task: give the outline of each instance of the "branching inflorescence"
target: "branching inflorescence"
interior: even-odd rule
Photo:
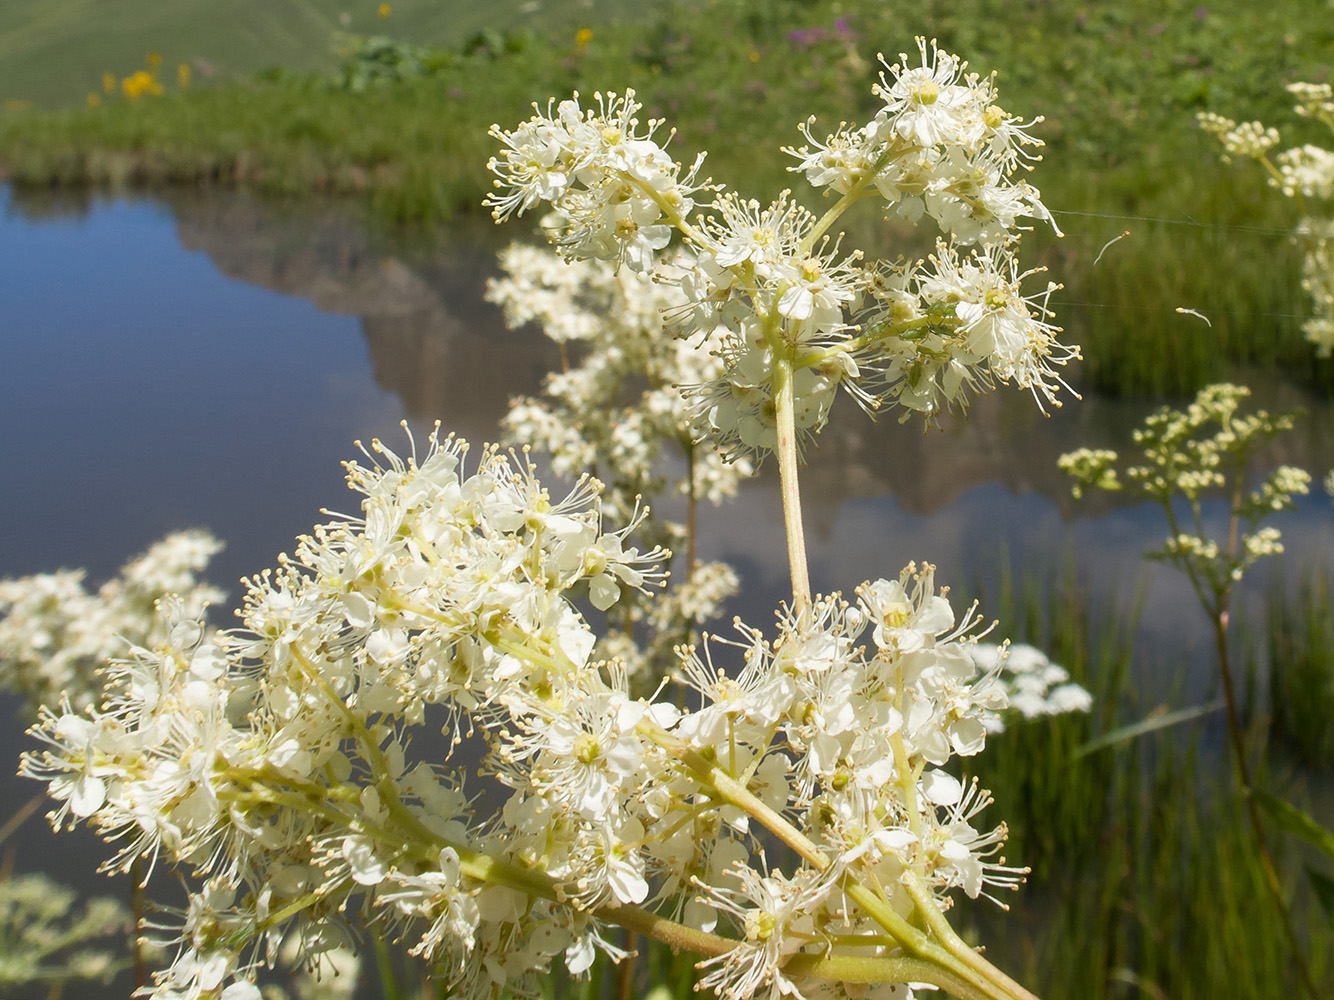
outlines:
[[[951,760],[982,751],[991,721],[1008,700],[997,652],[974,654],[984,623],[975,606],[958,611],[928,564],[858,586],[851,597],[812,595],[807,579],[797,483],[798,438],[818,433],[841,386],[868,408],[894,403],[930,418],[997,382],[1014,382],[1055,403],[1059,366],[1077,353],[1059,344],[1041,293],[1025,293],[1014,256],[1017,219],[1048,217],[1035,188],[1011,178],[1037,144],[1026,124],[998,108],[992,83],[922,41],[920,66],[887,65],[875,120],[793,151],[799,171],[838,197],[818,219],[786,194],[767,207],[726,192],[670,159],[630,93],[552,104],[514,131],[492,130],[502,145],[491,204],[499,218],[549,204],[548,228],[568,259],[597,258],[677,284],[676,336],[717,346],[689,392],[695,427],[734,459],[775,452],[782,481],[793,595],[769,630],[737,623],[735,638],[678,648],[679,689],[637,698],[620,660],[600,658],[582,601],[613,613],[625,595],[661,584],[666,551],[632,545],[634,518],[603,524],[603,484],[584,477],[561,499],[544,489],[528,459],[487,449],[474,463],[462,441],[433,434],[424,450],[401,457],[376,441],[347,472],[362,511],[318,528],[274,569],[250,580],[238,631],[215,634],[167,603],[165,640],[119,664],[111,699],[86,711],[48,710],[34,733],[47,746],[22,764],[59,802],[55,823],[85,819],[121,846],[111,866],[179,864],[205,882],[169,934],[179,950],[149,993],[160,1000],[256,998],[255,972],[296,938],[307,961],[345,942],[351,912],[406,941],[460,997],[531,991],[557,958],[578,975],[601,953],[621,955],[609,929],[618,925],[701,955],[702,985],[727,998],[905,996],[924,983],[969,1000],[1030,997],[957,935],[946,919],[956,889],[973,898],[1015,887],[1024,873],[1000,856],[1006,828],[980,822],[989,795],[949,773]],[[927,262],[865,265],[826,233],[861,198],[878,198],[900,216],[934,218],[947,238]],[[478,811],[465,773],[485,746],[482,768],[502,789],[499,809]],[[414,762],[409,740],[424,725],[451,737],[442,760]]]
[[[1334,151],[1310,143],[1284,150],[1271,160],[1269,152],[1280,143],[1280,132],[1257,121],[1238,123],[1214,113],[1201,113],[1198,118],[1202,128],[1216,136],[1224,148],[1223,160],[1239,157],[1255,159],[1268,171],[1270,183],[1301,206],[1303,216],[1294,235],[1305,250],[1302,284],[1312,299],[1313,313],[1302,327],[1320,357],[1328,357],[1334,350],[1334,218],[1330,218],[1330,205],[1334,200]],[[1295,110],[1299,116],[1319,121],[1334,131],[1334,90],[1330,84],[1292,83],[1286,88],[1296,100]],[[1311,202],[1324,206],[1320,210]]]

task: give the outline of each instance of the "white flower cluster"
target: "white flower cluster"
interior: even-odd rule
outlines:
[[[1276,158],[1280,176],[1279,186],[1285,195],[1292,197],[1300,194],[1305,197],[1326,200],[1334,199],[1334,152],[1310,144],[1282,151]]]
[[[684,305],[678,286],[594,259],[565,263],[551,251],[515,243],[500,254],[503,277],[488,282],[487,298],[501,306],[511,327],[534,321],[562,350],[563,369],[547,377],[543,398],[515,398],[504,421],[511,442],[548,454],[553,471],[568,478],[589,471],[602,482],[601,506],[611,523],[639,522],[637,536],[649,544],[686,552],[688,564],[675,573],[671,589],[657,599],[622,602],[619,630],[602,637],[601,655],[622,657],[632,675],[652,684],[673,663],[672,646],[689,639],[694,628],[719,616],[723,601],[737,590],[737,576],[727,564],[693,561],[692,531],[700,498],[716,504],[733,495],[752,467],[744,458],[728,463],[711,441],[692,442],[688,407],[679,387],[717,377],[722,371],[711,341],[680,340],[663,334],[664,313]],[[686,497],[686,523],[663,518],[659,501],[668,492]]]
[[[1036,189],[1024,182],[1014,183],[1010,176],[1016,167],[1037,158],[1024,147],[1042,145],[1028,132],[1041,118],[1025,123],[999,107],[993,79],[965,73],[966,63],[918,38],[920,66],[909,65],[907,53],[891,66],[881,57],[886,69],[873,93],[885,103],[870,123],[859,128],[845,125],[822,143],[815,140],[808,121],[802,130],[809,144],[789,151],[800,160],[796,168],[813,184],[845,195],[869,179],[894,212],[910,221],[930,215],[943,230],[968,243],[1008,237],[1022,216],[1052,221]]]
[[[669,159],[630,93],[552,104],[514,131],[492,130],[505,148],[492,162],[497,219],[549,202],[556,241],[566,259],[608,261],[573,275],[518,250],[509,284],[493,288],[516,322],[537,318],[562,347],[564,364],[541,400],[520,400],[509,424],[568,474],[591,461],[611,465],[611,491],[585,474],[562,500],[544,489],[527,457],[487,448],[469,473],[464,442],[432,432],[426,452],[400,457],[377,442],[346,470],[362,510],[318,527],[273,569],[249,580],[238,631],[213,634],[177,601],[163,600],[154,633],[110,670],[109,696],[93,705],[44,707],[22,772],[49,784],[55,825],[85,820],[120,849],[109,867],[162,861],[193,879],[187,908],[155,926],[177,950],[146,995],[159,1000],[258,1000],[257,972],[295,939],[308,966],[347,944],[354,914],[425,959],[438,988],[476,1000],[535,993],[556,963],[577,976],[601,954],[622,959],[608,929],[617,925],[700,955],[701,986],[731,1000],[856,996],[910,999],[921,984],[987,1000],[1034,1000],[956,933],[945,918],[956,889],[973,898],[1016,886],[1025,872],[1000,857],[1007,830],[979,822],[989,794],[949,773],[955,757],[977,754],[1009,699],[1000,664],[978,669],[975,605],[958,618],[929,564],[860,585],[853,600],[811,595],[800,506],[797,439],[820,429],[839,385],[870,407],[889,400],[930,418],[977,388],[1013,380],[1051,401],[1072,351],[1056,342],[1043,294],[1025,295],[1011,237],[1021,217],[1047,218],[1035,189],[1010,178],[1031,159],[1029,126],[997,108],[993,87],[922,41],[920,67],[886,66],[874,122],[794,153],[805,171],[840,197],[819,220],[784,194],[767,207],[725,192]],[[639,496],[661,493],[660,441],[676,436],[687,458],[687,497],[727,493],[747,453],[777,452],[792,595],[771,633],[737,622],[737,638],[680,644],[652,698],[630,688],[631,635],[597,641],[585,608],[635,624],[631,595],[665,584],[667,548],[647,538]],[[929,260],[892,268],[842,251],[828,229],[860,197],[877,198],[902,217],[932,216],[950,237]],[[640,620],[661,631],[713,609],[734,579],[697,571]],[[678,384],[688,381],[692,424],[739,466],[730,469],[686,436]],[[479,811],[468,771],[487,781],[488,807]],[[674,229],[685,238],[679,257],[665,253]],[[786,849],[781,871],[767,860],[776,843]],[[663,310],[681,338],[659,336]]]
[[[1092,695],[1079,684],[1070,680],[1069,672],[1063,667],[1051,661],[1047,654],[1032,645],[1021,643],[999,645],[979,642],[971,647],[970,652],[979,671],[984,674],[995,674],[1006,690],[1009,709],[1028,720],[1074,712],[1087,713],[1093,704]],[[986,720],[989,732],[1003,732],[1006,727],[1005,714],[996,714]]]
[[[544,113],[534,104],[535,117],[511,133],[494,124],[490,132],[508,148],[502,159],[493,158],[489,165],[499,192],[488,199],[497,220],[531,209],[543,201],[552,203],[564,218],[558,222],[558,242],[569,257],[613,260],[640,272],[652,270],[656,254],[670,243],[672,226],[694,208],[693,194],[709,187],[696,181],[697,168],[684,172],[652,137],[660,123],[651,120],[641,129],[634,92],[596,94],[597,111],[580,107],[578,94]]]
[[[1329,84],[1314,84],[1303,82],[1296,82],[1286,86],[1287,91],[1297,100],[1295,110],[1300,116],[1316,118],[1323,120],[1334,117],[1334,87]]]
[[[103,681],[97,670],[110,659],[124,655],[132,644],[151,644],[161,638],[153,607],[164,595],[176,594],[191,617],[201,616],[207,606],[223,600],[224,592],[198,579],[222,544],[205,530],[171,533],[122,567],[118,574],[91,594],[84,586],[84,571],[62,571],[0,581],[0,686],[23,695],[33,716],[40,705],[55,705],[64,696],[77,710],[92,705],[101,697]]]
[[[60,805],[53,821],[87,820],[121,848],[115,868],[137,859],[184,866],[206,882],[169,933],[179,950],[148,995],[161,1000],[252,1000],[254,969],[296,934],[309,961],[345,942],[344,915],[362,909],[409,936],[460,997],[492,997],[505,986],[521,990],[561,955],[570,972],[587,970],[597,949],[617,954],[605,937],[607,922],[670,921],[715,943],[705,982],[727,996],[800,994],[793,956],[825,960],[851,938],[858,956],[901,956],[913,936],[902,914],[925,904],[938,916],[952,887],[974,896],[1015,884],[1022,873],[996,857],[1005,831],[975,825],[988,796],[941,770],[954,757],[982,750],[989,716],[1007,703],[995,670],[978,673],[967,636],[977,617],[957,619],[928,566],[862,586],[855,605],[826,597],[802,614],[783,613],[772,641],[742,625],[733,672],[689,648],[680,650],[692,706],[630,697],[620,665],[592,659],[594,635],[570,599],[585,590],[603,608],[623,590],[655,583],[660,552],[638,553],[601,529],[596,483],[553,501],[528,466],[488,450],[472,474],[464,474],[464,443],[433,437],[425,456],[401,458],[375,443],[376,467],[348,463],[349,484],[363,495],[362,514],[316,528],[276,570],[251,579],[238,632],[214,634],[166,601],[160,642],[114,667],[113,696],[102,707],[46,709],[34,732],[47,748],[24,758],[23,772],[46,781]],[[463,784],[476,729],[486,736],[485,768],[510,792],[491,819],[474,818]],[[807,854],[790,878],[766,867],[758,818]],[[411,762],[410,734],[422,724],[454,735],[442,763]]]
[[[580,108],[577,95],[511,131],[492,128],[506,150],[491,162],[498,190],[488,200],[497,219],[549,202],[558,221],[555,239],[568,259],[605,259],[677,283],[686,303],[677,309],[682,335],[714,343],[724,370],[701,379],[692,391],[697,426],[735,454],[764,453],[777,447],[776,396],[780,391],[794,394],[796,431],[806,437],[821,430],[840,386],[869,409],[895,402],[932,420],[943,408],[966,406],[969,392],[1012,381],[1052,404],[1063,383],[1056,370],[1079,353],[1058,343],[1045,301],[1053,288],[1025,295],[1014,253],[1020,218],[1051,219],[1034,188],[1012,176],[1035,158],[1026,147],[1039,145],[1026,124],[996,106],[993,82],[964,72],[964,63],[919,39],[921,66],[888,65],[874,93],[884,104],[866,127],[845,126],[821,145],[803,128],[810,145],[788,150],[811,182],[842,196],[820,220],[785,192],[768,206],[695,180],[701,161],[685,172],[652,138],[658,122],[639,129],[635,95],[598,95],[596,110]],[[914,220],[929,215],[950,238],[931,259],[897,271],[864,263],[825,232],[843,210],[865,196],[880,199],[890,213]],[[673,228],[681,232],[689,251],[662,274],[658,265]],[[687,217],[703,191],[712,198],[693,222]]]
[[[1315,345],[1318,357],[1329,357],[1334,351],[1334,218],[1308,218],[1300,222],[1297,229],[1297,238],[1306,248],[1303,264],[1302,287],[1311,296],[1313,315],[1302,325],[1307,339]],[[1331,164],[1330,179],[1334,185],[1334,164]],[[1334,190],[1324,197],[1334,198]]]
[[[1237,157],[1261,158],[1279,143],[1280,137],[1278,130],[1257,121],[1239,123],[1212,112],[1202,112],[1196,116],[1200,127],[1216,136],[1224,148],[1224,161]]]
[[[1334,350],[1334,219],[1329,218],[1328,202],[1334,201],[1334,150],[1308,144],[1283,150],[1271,162],[1268,153],[1279,141],[1279,132],[1253,121],[1239,126],[1229,119],[1209,112],[1198,117],[1202,127],[1219,138],[1225,149],[1224,160],[1236,155],[1254,158],[1268,170],[1271,184],[1300,202],[1307,214],[1296,227],[1296,239],[1305,249],[1302,284],[1311,297],[1314,313],[1302,326],[1307,340],[1315,346],[1318,357],[1329,357]],[[1296,100],[1296,114],[1321,121],[1334,131],[1334,89],[1328,84],[1294,83],[1286,87]],[[1323,213],[1316,216],[1306,204],[1307,199],[1327,203]]]
[[[654,482],[667,447],[689,444],[688,472],[669,485],[672,492],[706,498],[715,504],[735,495],[738,484],[752,472],[748,462],[726,463],[711,442],[690,443],[690,412],[679,387],[716,378],[721,374],[717,340],[683,341],[663,335],[664,315],[685,305],[678,287],[592,259],[568,264],[547,250],[514,243],[500,255],[504,277],[488,282],[487,299],[501,306],[510,327],[536,321],[550,339],[579,353],[577,364],[566,354],[563,369],[546,379],[545,399],[518,398],[504,421],[515,442],[550,454],[552,471],[567,477],[593,469],[604,483],[603,506],[629,520],[642,497],[655,493]]]
[[[1251,391],[1245,387],[1223,383],[1205,387],[1183,411],[1164,407],[1146,417],[1144,427],[1135,431],[1132,439],[1142,450],[1143,464],[1126,466],[1122,481],[1115,466],[1120,458],[1115,451],[1083,449],[1060,456],[1059,467],[1076,480],[1075,496],[1088,486],[1111,491],[1127,490],[1158,501],[1165,509],[1172,533],[1157,554],[1174,562],[1202,586],[1221,595],[1259,558],[1281,552],[1280,532],[1271,526],[1259,527],[1262,518],[1292,506],[1293,497],[1309,492],[1310,475],[1302,469],[1281,465],[1247,491],[1248,466],[1263,443],[1294,426],[1292,415],[1272,415],[1262,409],[1247,414],[1239,411]],[[1231,501],[1231,512],[1241,530],[1227,545],[1205,537],[1200,503],[1211,490],[1225,493]],[[1194,514],[1191,532],[1181,528],[1172,502],[1178,494],[1188,502]]]

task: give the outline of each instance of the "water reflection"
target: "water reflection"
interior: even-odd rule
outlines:
[[[24,490],[9,490],[0,510],[23,529],[0,541],[0,573],[22,573],[62,565],[89,565],[94,576],[108,574],[127,555],[174,526],[206,524],[230,544],[218,567],[220,583],[257,569],[342,498],[338,467],[354,438],[398,438],[400,419],[424,426],[433,420],[475,441],[492,439],[511,395],[535,391],[557,356],[535,331],[508,331],[482,294],[498,248],[518,231],[473,218],[438,240],[413,242],[369,230],[349,211],[267,203],[241,193],[188,193],[160,201],[34,200],[9,203],[0,237],[16,264],[4,295],[2,329],[20,331],[4,349],[5,411],[9,468],[24,468]],[[1054,460],[1070,447],[1121,445],[1151,403],[1084,399],[1044,416],[1029,396],[1010,390],[981,399],[968,420],[948,420],[940,431],[865,418],[843,399],[811,462],[804,488],[816,586],[833,590],[894,571],[908,558],[929,558],[957,582],[985,576],[1006,560],[1021,570],[1057,566],[1070,548],[1091,581],[1123,586],[1143,576],[1139,554],[1162,539],[1158,513],[1149,507],[1119,508],[1104,494],[1075,506]],[[762,619],[785,592],[785,561],[772,467],[704,527],[705,556],[727,558],[745,571],[748,598],[739,610]],[[1258,399],[1275,409],[1305,408],[1310,416],[1268,456],[1322,473],[1334,464],[1333,416],[1327,401],[1252,373]],[[1152,573],[1147,635],[1176,656],[1205,635],[1184,585],[1162,570]],[[1328,502],[1318,493],[1280,521],[1297,561],[1327,560],[1334,548]]]
[[[511,395],[534,392],[557,357],[535,331],[509,332],[481,293],[499,247],[514,234],[474,219],[429,246],[371,233],[349,212],[274,205],[230,192],[173,196],[167,201],[0,199],[0,253],[8,263],[0,294],[0,456],[8,473],[0,498],[0,576],[84,565],[97,580],[170,529],[206,525],[229,544],[209,576],[223,587],[269,564],[293,537],[347,501],[339,466],[355,438],[401,440],[400,420],[423,426],[436,419],[474,441],[491,440]],[[1150,589],[1141,640],[1171,672],[1208,644],[1203,623],[1188,587],[1168,570],[1144,571],[1139,555],[1163,537],[1158,512],[1143,506],[1117,507],[1103,495],[1074,508],[1055,457],[1075,445],[1120,445],[1152,405],[1146,401],[1072,403],[1046,418],[1022,392],[982,399],[971,418],[930,433],[886,419],[874,425],[843,399],[811,462],[805,488],[815,587],[846,590],[865,578],[894,573],[909,558],[930,558],[961,592],[1005,563],[1045,571],[1073,552],[1077,569],[1103,594],[1141,581]],[[762,623],[786,591],[786,564],[773,463],[733,503],[705,519],[700,555],[731,560],[743,573],[747,597],[733,610]],[[1310,417],[1271,456],[1321,474],[1334,465],[1334,430],[1329,402],[1252,377],[1258,396],[1273,408],[1306,407]],[[1334,526],[1327,498],[1317,494],[1278,520],[1291,549],[1279,572],[1332,559]],[[17,868],[55,865],[87,873],[91,854],[86,837],[52,838],[32,822],[17,843]],[[32,790],[0,773],[0,795],[19,804]],[[13,727],[0,742],[0,755],[12,760],[22,741]],[[1202,696],[1210,675],[1201,669],[1183,696]],[[1171,676],[1144,680],[1168,692]]]

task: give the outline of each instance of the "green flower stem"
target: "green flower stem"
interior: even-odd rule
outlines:
[[[789,562],[793,592],[793,610],[800,619],[810,606],[811,597],[798,478],[798,457],[796,437],[793,367],[790,359],[775,352],[773,363],[773,382],[778,461]]]
[[[960,938],[941,912],[928,888],[915,873],[906,873],[902,881],[930,929],[952,955],[986,978],[990,982],[1002,987],[1004,995],[1024,1000],[1037,1000],[1036,996],[984,959],[981,954]]]
[[[916,884],[923,892],[912,898],[940,943],[914,926],[877,893],[849,878],[843,883],[843,892],[871,915],[900,945],[934,969],[955,981],[955,985],[944,987],[960,998],[984,997],[990,1000],[1036,1000],[1035,996],[1013,982],[960,939],[951,928],[928,891],[916,876],[905,875],[905,885]],[[637,730],[673,755],[727,803],[745,811],[820,872],[826,870],[834,863],[804,834],[715,763],[690,746],[650,722],[640,722]],[[935,982],[929,977],[905,981]],[[944,928],[944,936],[936,928]]]
[[[650,185],[626,171],[615,171],[614,175],[620,180],[635,187],[641,194],[655,203],[670,226],[678,230],[686,240],[700,247],[707,247],[709,243],[704,234],[691,225],[687,218],[679,212],[677,206],[668,201],[663,195]]]
[[[949,991],[963,1000],[990,1000],[995,994],[977,989],[962,977],[936,963],[905,957],[879,958],[856,956],[821,956],[802,954],[793,956],[784,966],[785,971],[845,982],[869,983],[918,981],[931,983]],[[739,941],[691,928],[637,906],[605,905],[589,911],[596,917],[672,946],[711,958],[724,955],[737,948]],[[513,865],[477,851],[439,839],[442,846],[451,847],[459,857],[460,872],[478,880],[505,886],[535,897],[560,902],[562,895],[556,883],[542,872]]]
[[[1292,950],[1299,977],[1311,1000],[1318,1000],[1320,995],[1308,965],[1305,951],[1301,946],[1271,853],[1258,805],[1252,791],[1254,785],[1244,746],[1243,729],[1231,672],[1227,642],[1228,608],[1231,587],[1229,582],[1218,587],[1216,607],[1212,615],[1216,649],[1224,694],[1228,724],[1238,775],[1267,887],[1277,909]],[[1238,539],[1239,509],[1243,498],[1244,470],[1239,466],[1233,469],[1235,480],[1231,501],[1227,555],[1229,564],[1235,564]]]
[[[923,833],[917,799],[917,785],[922,769],[921,765],[914,767],[910,765],[900,729],[891,736],[891,746],[899,779],[898,784],[903,795],[908,815],[910,830],[917,839],[919,862],[919,867],[925,862],[921,857],[923,842]],[[902,696],[902,684],[895,700],[897,710],[906,717],[903,711]]]
[[[886,149],[880,155],[875,162],[817,221],[810,232],[800,245],[801,252],[808,256],[814,248],[815,244],[855,202],[871,194],[865,189],[891,158],[890,150]]]
[[[1221,576],[1210,566],[1201,566],[1189,557],[1172,560],[1188,579],[1213,627],[1216,657],[1223,690],[1228,733],[1238,785],[1246,804],[1247,814],[1267,891],[1278,913],[1304,992],[1313,1000],[1320,998],[1290,912],[1268,842],[1258,804],[1253,795],[1253,778],[1247,755],[1238,699],[1231,671],[1227,637],[1230,598],[1233,582],[1230,573],[1237,564],[1241,507],[1244,497],[1245,468],[1250,449],[1233,452],[1227,470],[1231,480],[1229,520],[1224,570]],[[1179,481],[1180,470],[1168,466],[1161,473],[1166,484],[1161,490],[1141,486],[1143,492],[1157,500],[1164,510],[1172,539],[1183,534],[1172,504],[1173,484]],[[1197,537],[1206,538],[1198,495],[1188,495]]]

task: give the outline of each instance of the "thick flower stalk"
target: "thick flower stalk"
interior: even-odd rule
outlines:
[[[1307,340],[1315,346],[1318,357],[1329,357],[1334,350],[1334,221],[1329,214],[1334,197],[1334,151],[1310,143],[1284,150],[1271,158],[1270,151],[1280,143],[1280,132],[1257,121],[1238,123],[1214,113],[1203,113],[1197,117],[1202,128],[1216,136],[1224,148],[1224,161],[1239,157],[1254,159],[1267,170],[1270,184],[1297,201],[1304,215],[1295,229],[1296,240],[1305,248],[1301,286],[1311,297],[1313,313],[1302,325]],[[1334,91],[1329,84],[1298,83],[1286,87],[1296,100],[1296,114],[1324,123],[1334,133]]]
[[[677,280],[688,304],[680,313],[680,336],[718,337],[722,373],[693,387],[696,429],[734,456],[776,454],[780,471],[795,605],[800,611],[811,600],[797,476],[800,442],[821,430],[840,386],[869,411],[895,402],[932,420],[945,408],[967,405],[969,393],[1011,380],[1054,405],[1062,382],[1057,369],[1079,353],[1059,343],[1046,306],[1053,284],[1038,294],[1024,293],[1014,243],[1021,218],[1051,219],[1035,188],[1013,176],[1033,160],[1031,126],[1000,108],[992,81],[965,72],[965,63],[918,39],[920,65],[888,62],[874,93],[883,103],[872,121],[858,129],[845,125],[824,144],[809,145],[787,151],[799,161],[792,169],[837,198],[818,218],[785,192],[767,206],[699,178],[703,156],[686,170],[653,138],[661,122],[640,123],[634,93],[595,95],[596,108],[584,108],[575,94],[511,131],[491,128],[504,150],[490,161],[497,191],[487,199],[497,220],[549,204],[549,233],[567,259],[597,258],[653,272],[675,229],[691,258]],[[948,238],[929,260],[898,266],[863,263],[860,251],[845,251],[830,229],[851,206],[866,197],[880,201],[886,212],[912,219],[930,216]]]

